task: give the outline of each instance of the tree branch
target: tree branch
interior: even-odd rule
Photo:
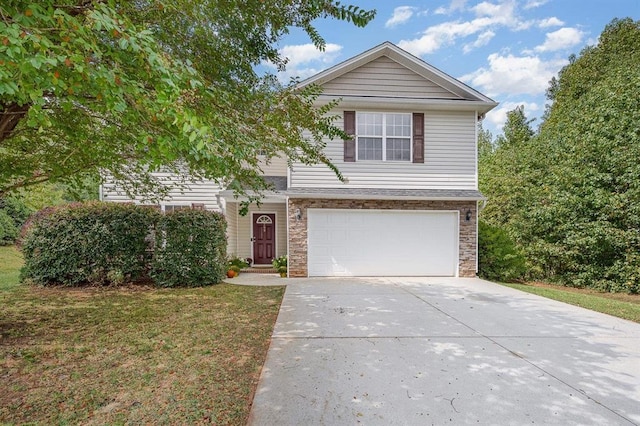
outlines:
[[[79,0],[78,5],[54,5],[54,8],[65,10],[70,16],[77,16],[85,13],[93,9],[96,4],[105,3],[105,0]]]
[[[12,103],[8,105],[0,105],[0,143],[12,136],[14,130],[18,124],[27,114],[32,104],[19,105],[15,103]]]

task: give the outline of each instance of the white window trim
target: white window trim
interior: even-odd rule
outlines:
[[[365,111],[356,111],[355,116],[355,126],[356,136],[355,134],[356,143],[355,150],[356,162],[365,162],[378,163],[382,162],[403,163],[411,163],[413,160],[413,113],[395,112]],[[410,122],[410,135],[407,137],[401,137],[393,136],[390,138],[408,139],[409,143],[409,160],[386,160],[386,144],[387,140],[386,129],[386,117],[391,114],[400,114],[409,116]],[[382,160],[372,160],[360,159],[358,147],[360,137],[367,138],[378,138],[382,137]],[[377,135],[358,134],[358,124],[359,114],[382,114],[382,122],[383,136]]]
[[[164,213],[168,211],[174,211],[182,209],[186,209],[191,208],[191,204],[179,204],[165,203],[160,204],[161,210]],[[168,207],[169,209],[166,208]]]

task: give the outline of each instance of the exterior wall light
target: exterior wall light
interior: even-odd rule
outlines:
[[[467,222],[471,221],[472,215],[472,213],[470,209],[468,209],[465,215],[465,221]]]
[[[294,212],[296,221],[301,221],[302,219],[302,213],[300,209],[298,207]]]

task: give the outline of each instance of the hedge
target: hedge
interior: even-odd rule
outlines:
[[[67,205],[52,209],[28,225],[30,229],[25,234],[22,245],[25,261],[21,276],[23,280],[28,280],[36,284],[69,286],[88,285],[115,285],[138,280],[145,274],[149,263],[149,241],[148,237],[161,215],[155,209],[127,204],[88,202],[90,203]]]
[[[225,276],[227,268],[226,241],[226,220],[222,214],[201,210],[184,209],[169,213],[160,218],[155,237],[155,246],[150,275],[156,284],[163,287],[187,286],[189,287],[216,284],[222,281]]]
[[[187,286],[191,287],[220,283],[226,272],[226,222],[222,214],[205,211],[182,210],[164,215],[154,208],[129,204],[88,202],[44,209],[31,216],[21,231],[21,240],[25,263],[21,274],[22,280],[42,285],[76,286],[85,285],[119,285],[151,278],[155,285],[164,287]]]

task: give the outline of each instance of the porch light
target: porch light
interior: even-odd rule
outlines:
[[[471,221],[472,215],[472,213],[470,209],[468,209],[465,215],[465,221],[467,222]]]
[[[302,213],[300,209],[298,207],[294,212],[296,221],[301,221],[302,219]]]

